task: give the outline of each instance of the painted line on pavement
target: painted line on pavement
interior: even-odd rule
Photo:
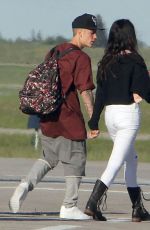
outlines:
[[[39,228],[36,230],[64,230],[76,228],[80,228],[82,226],[68,225],[57,225],[59,226],[54,226],[43,228]]]
[[[45,227],[44,228],[36,229],[39,230],[67,230],[68,229],[69,230],[75,228],[80,228],[81,226],[67,225],[61,225],[57,226]]]
[[[46,187],[42,188],[36,188],[33,190],[42,190],[45,191],[43,190],[50,191],[65,191],[65,188],[53,188]],[[14,189],[17,187],[15,186],[0,186],[0,189]],[[111,190],[108,192],[112,193],[110,192],[115,193],[125,193],[125,194],[128,192],[119,190],[118,191],[116,190]],[[79,191],[84,192],[90,192],[93,190],[91,189],[79,189]]]
[[[42,188],[36,188],[33,190],[42,190],[45,191],[43,190],[50,191],[65,191],[65,188],[53,188],[46,187]],[[128,192],[127,191],[119,190],[110,190],[107,192],[112,193],[118,193],[127,194]],[[17,187],[15,186],[0,186],[0,189],[14,189]],[[90,192],[93,190],[91,189],[79,189],[80,192]],[[144,194],[150,194],[150,192],[146,192],[145,190]]]
[[[107,217],[107,222],[115,223],[126,222],[131,222],[131,218],[116,218],[108,219]]]
[[[43,228],[39,228],[36,230],[64,230],[76,228],[80,228],[82,226],[68,225],[57,225],[59,226],[54,226]]]
[[[59,222],[64,221],[62,222],[67,221],[65,222],[72,221],[81,221],[79,220],[74,220],[62,219],[58,217],[41,217],[40,215],[38,216],[28,216],[30,215],[23,216],[19,215],[21,216],[14,216],[10,214],[11,215],[5,215],[7,216],[3,215],[4,216],[0,217],[0,221],[30,221],[28,222],[33,221],[39,222],[44,221],[57,221]],[[128,222],[132,222],[131,219],[132,218],[121,217],[123,218],[115,218],[107,217],[107,222],[112,223]],[[75,226],[69,225],[70,228],[63,228],[65,227],[61,225],[59,226],[58,226],[54,228],[54,226],[44,228],[40,229],[36,229],[39,230],[47,230],[51,229],[54,230],[56,228],[56,230],[61,230],[65,229],[64,230],[72,228],[70,227],[74,228],[80,227],[82,226]],[[68,227],[68,225],[64,225],[66,226]],[[60,227],[61,226],[62,228],[57,228]],[[90,220],[85,220],[88,221]]]

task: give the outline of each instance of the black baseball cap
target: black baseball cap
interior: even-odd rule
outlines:
[[[80,28],[92,30],[97,30],[97,29],[101,30],[105,30],[102,28],[98,28],[97,25],[97,18],[93,15],[85,13],[85,14],[82,15],[77,17],[77,19],[76,17],[72,23],[72,28]]]

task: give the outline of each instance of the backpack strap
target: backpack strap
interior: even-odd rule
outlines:
[[[61,58],[72,51],[76,50],[80,50],[80,48],[76,47],[71,47],[67,49],[61,52],[60,52],[57,50],[59,52],[57,58],[60,59]]]
[[[57,49],[57,46],[56,46],[52,48],[49,52],[46,58],[47,61],[53,57],[53,58],[58,60],[59,59],[68,53],[74,50],[80,50],[80,48],[76,47],[71,47],[63,51],[62,52]]]
[[[80,48],[75,46],[73,47],[71,47],[61,52],[58,50],[57,51],[57,47],[55,47],[52,49],[54,53],[53,53],[55,58],[57,59],[57,60],[61,58],[67,54],[75,50],[80,50]],[[64,99],[63,101],[66,105],[66,106],[72,110],[71,106],[69,106],[66,100],[66,98],[69,93],[69,88],[65,95],[63,95]]]

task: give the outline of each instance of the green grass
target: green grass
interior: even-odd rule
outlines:
[[[88,140],[87,144],[88,156],[88,160],[98,160],[102,161],[104,160],[108,160],[112,150],[113,144],[111,140],[106,140],[99,138],[101,139]],[[135,146],[136,151],[140,162],[150,162],[150,156],[149,152],[150,146],[150,141],[141,141],[137,140]]]
[[[29,66],[15,66],[11,65],[7,66],[6,65],[2,65],[1,67],[0,65],[0,74],[1,78],[0,85],[0,106],[1,110],[0,119],[0,127],[7,128],[26,128],[28,116],[23,114],[19,109],[19,96],[18,98],[19,91],[23,85],[24,82],[26,77],[29,72],[33,67]]]
[[[27,75],[34,65],[40,63],[44,57],[47,52],[52,46],[42,44],[38,43],[16,43],[0,42],[0,106],[1,110],[0,117],[0,127],[7,128],[26,128],[28,116],[23,114],[19,109],[19,103],[18,96],[19,90],[23,84]],[[34,150],[34,148],[31,144],[31,135],[4,135],[0,134],[0,156],[13,157],[34,157],[36,158],[39,152]],[[111,152],[112,146],[112,141],[101,139],[91,140],[87,141],[88,153],[88,160],[107,160]],[[142,102],[141,106],[143,113],[141,131],[139,132],[143,134],[150,133],[149,119],[150,115],[150,105],[144,102]],[[150,145],[149,141],[137,141],[136,146],[139,153],[139,157],[140,161],[149,161],[149,153]],[[97,63],[103,54],[103,49],[97,48],[91,49],[84,49],[88,53],[92,60],[93,75],[95,81],[95,77],[97,68]],[[145,59],[148,66],[150,69],[150,48],[140,50]],[[104,122],[103,113],[100,122],[100,130],[103,132],[107,131]],[[82,110],[84,114],[85,120],[87,123],[88,117],[81,100],[81,104]]]
[[[38,158],[40,154],[40,148],[39,150],[35,150],[35,149],[31,142],[32,140],[32,135],[18,135],[14,134],[12,135],[0,134],[0,156],[3,157],[23,157]]]
[[[3,63],[18,63],[29,64],[33,64],[38,63],[42,61],[45,55],[52,46],[43,44],[36,42],[20,42],[16,43],[0,42],[0,51],[1,49],[0,58],[0,62]]]
[[[143,101],[141,104],[142,117],[141,122],[141,127],[140,132],[143,133],[150,133],[150,118],[149,120],[150,116],[150,104],[147,103]]]
[[[1,89],[0,92],[1,93],[0,100],[0,106],[1,110],[0,119],[0,127],[7,128],[26,128],[27,120],[28,116],[24,115],[19,109],[19,105],[18,94],[19,90],[17,89]]]
[[[33,137],[31,134],[27,135],[20,135],[14,134],[12,135],[0,134],[0,156],[3,157],[17,157],[22,158],[26,157],[33,158],[37,158],[39,157],[41,153],[41,148],[39,143],[39,147],[36,151],[32,143],[32,139]],[[92,160],[103,161],[108,160],[111,153],[113,144],[111,140],[105,140],[102,138],[98,139],[90,140],[87,141],[87,158],[88,160]],[[150,162],[150,156],[149,152],[150,146],[150,142],[148,141],[137,141],[136,144],[136,150],[138,154],[139,158],[139,161],[144,162]]]
[[[112,148],[113,145],[111,140],[98,139],[94,139],[92,140],[88,140],[87,143],[87,159],[90,160],[105,160],[109,159],[109,158]]]
[[[20,85],[20,84],[22,85],[26,77],[29,72],[33,67],[34,66],[20,66],[6,65],[8,66],[4,65],[0,65],[0,84],[6,84],[10,85],[13,84]]]

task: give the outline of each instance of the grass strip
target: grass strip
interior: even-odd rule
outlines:
[[[39,147],[37,150],[34,148],[33,139],[34,141],[34,136],[33,134],[23,135],[25,134],[20,135],[12,134],[14,135],[4,134],[0,134],[0,157],[14,157],[33,158],[37,158],[39,157],[41,152],[41,147],[39,143]],[[88,140],[87,143],[87,158],[88,160],[97,161],[106,161],[108,160],[111,153],[113,144],[111,140],[99,139],[96,139],[92,140]],[[141,141],[137,140],[136,143],[135,147],[139,157],[139,161],[142,162],[150,162],[150,156],[149,152],[150,146],[150,142],[149,140]]]

